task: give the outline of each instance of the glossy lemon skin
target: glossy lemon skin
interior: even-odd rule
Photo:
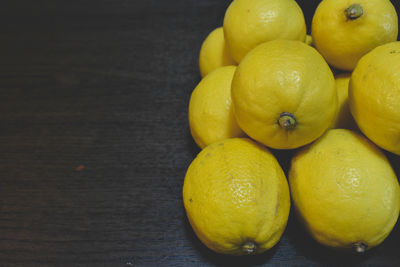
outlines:
[[[264,147],[246,138],[234,138],[213,143],[202,150],[188,168],[184,181],[183,192],[183,201],[190,223],[199,239],[209,248],[219,253],[237,255],[248,254],[243,248],[249,243],[255,245],[255,249],[252,254],[261,253],[275,245],[279,240],[286,226],[290,207],[289,189],[284,173],[273,155]]]
[[[203,42],[201,48],[199,58],[199,66],[202,78],[212,71],[222,66],[237,65],[230,54],[229,50],[225,41],[224,36],[223,28],[219,27],[211,32],[206,38]]]
[[[385,155],[374,144],[364,137],[352,131],[343,129],[334,129],[329,131],[315,142],[299,151],[292,160],[291,168],[289,174],[289,180],[292,199],[295,207],[310,233],[319,242],[328,246],[337,248],[350,249],[360,242],[366,245],[367,249],[377,246],[388,236],[398,219],[400,202],[400,188],[394,172]]]
[[[376,48],[361,59],[353,73],[350,81],[349,92],[349,103],[351,112],[361,131],[376,144],[382,148],[400,156],[400,62],[400,42],[393,42]]]
[[[216,69],[203,78],[193,91],[190,99],[188,116],[190,129],[192,136],[198,146],[202,148],[212,143],[223,139],[243,136],[244,132],[240,128],[237,123],[233,111],[231,97],[231,83],[236,67],[234,66],[227,66]]]
[[[398,18],[395,9],[389,0],[360,0],[356,1],[344,0],[323,0],[317,8],[312,21],[312,37],[315,46],[324,57],[329,64],[337,68],[344,70],[352,71],[361,57],[376,47],[396,40],[398,33]],[[347,18],[345,14],[345,9],[355,3],[360,5],[363,10],[363,14],[359,18],[352,20]]]
[[[306,33],[306,26],[302,10],[294,0],[234,0],[228,8],[225,14],[223,25],[226,40],[231,53],[236,62],[240,62],[249,51],[261,43],[277,39],[285,39],[305,41]]]
[[[312,47],[300,41],[282,40],[275,40],[260,45],[251,51],[238,66],[232,82],[232,99],[236,118],[240,127],[248,136],[269,147],[277,149],[292,149],[308,144],[323,134],[335,117],[337,108],[337,96],[333,74],[329,67],[320,54]],[[287,130],[279,125],[278,120],[284,111],[293,114],[298,122],[293,130]]]

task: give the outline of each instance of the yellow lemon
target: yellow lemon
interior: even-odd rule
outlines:
[[[311,142],[323,134],[335,117],[337,106],[337,96],[333,74],[328,65],[317,51],[313,48],[300,41],[280,40],[275,40],[260,45],[251,51],[238,66],[232,82],[232,99],[237,122],[246,134],[267,146],[278,149],[289,149],[296,148]]]
[[[338,108],[337,115],[335,119],[331,124],[331,128],[357,129],[356,124],[350,112],[348,101],[348,90],[351,73],[341,73],[343,74],[338,74],[335,78],[336,87],[338,96]]]
[[[379,244],[389,235],[399,216],[400,196],[400,188],[394,172],[386,157],[374,144],[364,137],[349,130],[341,129],[334,129],[329,131],[317,141],[301,150],[292,160],[289,178],[291,193],[294,205],[302,220],[314,239],[323,244],[332,247],[346,249],[353,249],[358,252],[362,252]]]
[[[203,78],[192,93],[189,104],[189,120],[190,130],[193,137],[198,146],[202,148],[214,142],[224,139],[234,137],[239,137],[245,135],[239,127],[235,119],[231,103],[231,83],[236,67],[234,66],[227,66],[216,69]]]
[[[319,52],[323,55],[327,62],[337,68],[345,70],[353,70],[361,57],[377,46],[397,40],[398,30],[398,19],[395,9],[389,0],[359,0],[355,1],[343,0],[323,0],[317,8],[312,21],[312,37],[315,45]]]
[[[226,40],[232,55],[236,62],[240,62],[245,55],[252,49],[258,45],[264,42],[276,39],[287,39],[304,41],[306,36],[306,27],[303,13],[301,9],[294,0],[234,0],[228,8],[225,14],[223,25]]]
[[[225,41],[224,36],[223,28],[219,27],[211,32],[204,41],[201,47],[199,59],[199,65],[202,78],[203,77],[213,70],[219,67],[231,65],[236,65],[236,64],[231,56],[228,48]]]
[[[305,43],[311,46],[313,46],[313,43],[312,36],[307,34],[306,36]]]
[[[233,138],[214,143],[203,149],[189,166],[185,177],[183,189],[183,201],[190,224],[198,237],[207,247],[219,253],[238,255],[247,254],[256,254],[261,253],[275,245],[279,240],[286,226],[290,207],[289,188],[283,171],[274,156],[264,147],[246,138]]]
[[[376,48],[361,59],[353,73],[350,81],[349,94],[349,103],[351,112],[361,131],[376,144],[381,147],[400,156],[400,51],[400,42],[394,42]]]

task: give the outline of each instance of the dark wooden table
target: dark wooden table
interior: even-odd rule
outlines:
[[[279,266],[342,265],[400,266],[400,225],[396,226],[389,238],[380,246],[363,256],[349,255],[332,251],[315,243],[298,223],[293,213],[281,241],[274,249],[260,256],[238,258],[214,254],[199,242],[187,221],[181,197],[181,190],[186,169],[199,150],[194,143],[188,130],[187,107],[191,92],[200,79],[197,62],[201,42],[212,29],[221,25],[224,12],[230,1],[210,0],[85,0],[79,1],[29,0],[5,0],[0,9],[0,254],[0,266],[239,266],[264,265]],[[309,24],[318,1],[300,1]],[[278,152],[283,165],[287,168],[290,153]],[[394,164],[398,158],[392,157]]]

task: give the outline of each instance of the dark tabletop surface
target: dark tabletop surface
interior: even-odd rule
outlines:
[[[0,10],[0,266],[237,266],[264,265],[279,266],[342,265],[400,266],[400,225],[396,226],[392,233],[383,244],[362,257],[335,252],[316,244],[299,224],[293,212],[280,243],[264,255],[249,257],[232,257],[215,254],[200,243],[187,221],[181,197],[181,190],[186,169],[199,150],[191,138],[188,127],[187,110],[190,93],[200,80],[198,68],[198,53],[203,40],[211,30],[221,25],[224,12],[230,1],[212,0],[85,0],[79,1],[29,0],[5,0]],[[319,1],[300,1],[309,25],[314,10]],[[275,152],[286,170],[291,152]],[[394,165],[398,164],[400,158],[390,155]]]

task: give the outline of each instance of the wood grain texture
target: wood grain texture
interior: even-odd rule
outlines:
[[[361,257],[335,252],[318,245],[307,235],[292,212],[287,229],[281,241],[274,249],[260,256],[240,258],[218,255],[204,247],[196,237],[187,221],[181,198],[181,190],[186,169],[199,151],[188,132],[187,107],[191,92],[200,79],[197,58],[202,41],[212,29],[221,25],[224,12],[230,1],[212,0],[153,0],[143,1],[133,0],[37,1],[19,0],[5,2],[0,10],[0,162],[0,266],[284,266],[355,265],[386,266],[400,266],[400,226],[396,227],[384,244]],[[309,24],[318,1],[298,1],[302,6]],[[287,167],[291,152],[275,151],[283,166]],[[390,154],[394,166],[400,162],[398,157]]]

